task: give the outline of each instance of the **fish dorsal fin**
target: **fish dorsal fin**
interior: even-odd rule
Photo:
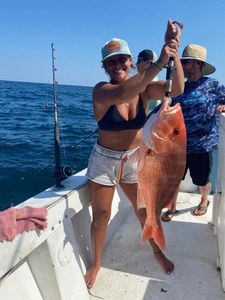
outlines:
[[[136,151],[135,151],[131,154],[128,156],[129,161],[132,162],[138,162],[140,155],[139,151],[140,153],[140,148],[137,148]]]

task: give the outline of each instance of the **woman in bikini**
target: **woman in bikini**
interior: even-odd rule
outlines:
[[[168,62],[171,56],[175,61],[176,70],[174,76],[172,88],[172,98],[183,92],[184,82],[183,72],[178,55],[180,32],[172,22],[168,21],[164,44],[159,59],[144,70],[133,76],[129,75],[130,71],[133,66],[131,55],[127,42],[121,39],[112,39],[105,44],[102,49],[102,63],[104,68],[110,79],[110,82],[101,82],[96,85],[93,90],[93,104],[95,117],[100,130],[98,141],[94,147],[90,158],[87,172],[93,216],[91,229],[93,260],[91,268],[88,270],[85,276],[86,283],[88,288],[92,288],[101,265],[101,260],[103,252],[108,222],[110,218],[112,201],[115,190],[116,184],[119,184],[125,194],[130,201],[141,226],[145,224],[146,214],[145,209],[137,209],[137,181],[135,173],[137,164],[126,159],[138,148],[141,140],[142,129],[146,120],[145,110],[149,99],[163,99],[165,93],[166,81],[151,81],[162,69]],[[156,259],[167,274],[171,273],[174,268],[173,264],[160,250],[151,238],[149,241]]]

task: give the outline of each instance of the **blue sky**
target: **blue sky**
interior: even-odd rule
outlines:
[[[139,51],[149,47],[159,54],[163,43],[164,33],[168,19],[181,21],[184,26],[179,54],[187,44],[194,43],[204,45],[208,50],[207,61],[215,66],[218,70],[212,76],[225,84],[225,23],[224,19],[225,9],[225,0],[190,0],[182,1],[172,0],[168,1],[134,0],[116,0],[112,1],[92,0],[65,0],[61,1],[43,0],[17,0],[5,1],[1,0],[0,21],[0,80],[9,80],[35,82],[52,82],[51,63],[51,43],[54,42],[55,46],[56,65],[57,69],[56,78],[59,83],[76,85],[93,86],[98,82],[107,78],[101,66],[101,61],[100,49],[105,42],[113,37],[119,37],[127,40],[135,61]],[[165,77],[163,72],[161,78]]]

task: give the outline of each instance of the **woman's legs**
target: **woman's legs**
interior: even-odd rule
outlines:
[[[131,202],[135,213],[137,217],[138,218],[142,228],[143,228],[145,223],[146,217],[146,209],[143,208],[138,210],[137,207],[137,184],[132,184],[120,183],[120,185],[125,194]],[[162,253],[160,249],[153,239],[149,239],[149,241],[153,250],[154,256],[155,258],[159,263],[165,272],[168,274],[172,273],[172,272],[174,268],[174,264],[168,259],[166,257],[163,252]]]
[[[85,280],[88,288],[92,288],[94,284],[96,277],[101,266],[101,260],[103,252],[106,235],[107,229],[107,225],[110,218],[111,212],[111,207],[113,196],[115,190],[115,186],[104,186],[91,181],[89,181],[89,187],[93,216],[91,227],[92,248],[93,260],[92,265],[85,275]]]

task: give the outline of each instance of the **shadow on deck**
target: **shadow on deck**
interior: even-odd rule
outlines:
[[[213,226],[211,225],[212,213],[212,195],[210,198],[211,203],[207,213],[203,216],[191,216],[191,210],[198,205],[200,196],[198,194],[184,193],[179,193],[177,208],[181,211],[173,218],[171,222],[163,223],[164,230],[167,243],[167,248],[166,255],[175,263],[175,271],[170,275],[164,274],[160,267],[153,257],[151,249],[148,242],[141,244],[140,240],[141,234],[141,229],[138,222],[133,213],[130,213],[124,222],[108,244],[105,250],[105,254],[103,260],[103,268],[101,269],[94,287],[90,292],[92,296],[92,300],[97,299],[117,300],[121,299],[126,300],[154,300],[165,299],[170,300],[174,299],[183,300],[219,300],[225,299],[225,295],[222,289],[220,279],[220,273],[217,269],[217,241],[213,234]]]

